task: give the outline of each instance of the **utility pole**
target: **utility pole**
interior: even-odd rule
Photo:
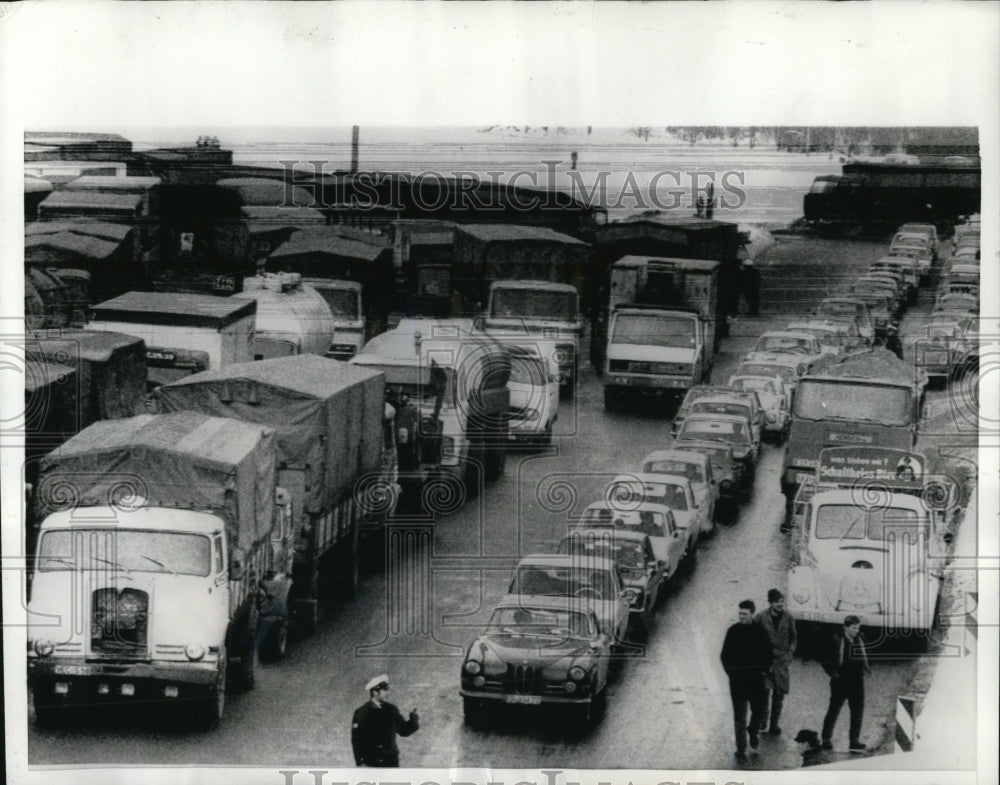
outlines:
[[[350,173],[355,175],[358,171],[359,165],[359,125],[354,125],[352,129],[352,136],[351,159]]]

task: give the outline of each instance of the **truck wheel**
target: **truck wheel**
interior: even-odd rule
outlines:
[[[504,473],[506,461],[506,447],[494,445],[486,449],[484,464],[484,477],[487,482],[498,480]]]
[[[255,682],[255,665],[256,653],[251,642],[244,648],[239,659],[240,668],[234,685],[237,690],[241,692],[249,692],[254,688]]]
[[[206,695],[199,701],[195,708],[196,713],[194,725],[198,730],[207,731],[216,727],[223,717],[225,708],[226,692],[227,664],[225,647],[223,646],[219,654],[220,663],[215,685],[207,690]]]
[[[621,396],[620,391],[614,387],[609,385],[604,387],[604,407],[607,412],[615,412],[619,407]]]
[[[61,700],[52,691],[52,684],[47,684],[47,689],[37,688],[32,691],[32,695],[35,714],[35,722],[39,727],[47,729],[57,727],[65,718],[65,712]]]
[[[262,661],[271,662],[277,662],[284,658],[287,650],[289,627],[287,617],[283,617],[272,625],[261,646],[260,655]]]

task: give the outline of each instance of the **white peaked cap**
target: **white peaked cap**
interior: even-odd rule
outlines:
[[[373,678],[366,684],[365,689],[369,691],[377,687],[382,684],[388,684],[389,680],[387,674],[382,674]]]

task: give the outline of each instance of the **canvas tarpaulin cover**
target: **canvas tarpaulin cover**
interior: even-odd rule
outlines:
[[[189,509],[220,514],[226,521],[231,546],[248,549],[269,535],[273,524],[274,492],[276,481],[276,454],[273,431],[256,425],[189,412],[161,415],[143,415],[124,419],[94,423],[43,459],[37,499],[39,520],[56,511],[109,505],[125,508],[135,504],[136,496],[146,499],[146,505]]]
[[[292,356],[232,365],[199,373],[160,388],[158,393],[163,411],[189,410],[271,426],[276,429],[279,459],[285,465],[308,468],[306,499],[294,499],[300,511],[316,513],[331,509],[348,493],[352,492],[359,477],[377,471],[380,466],[384,409],[384,376],[377,371],[309,354]]]

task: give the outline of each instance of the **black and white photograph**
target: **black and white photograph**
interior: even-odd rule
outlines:
[[[0,8],[0,248],[0,343],[5,739],[11,783],[172,782],[536,785],[809,782],[989,783],[997,778],[998,363],[1000,7],[986,3],[522,3],[49,2]]]

